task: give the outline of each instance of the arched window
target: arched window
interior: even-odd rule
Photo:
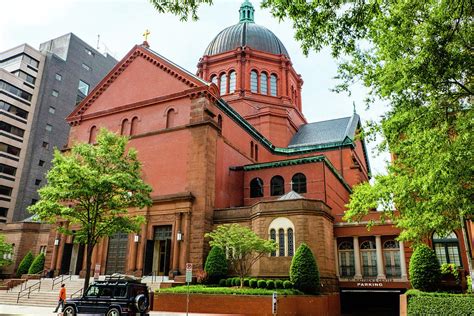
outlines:
[[[258,75],[257,71],[253,70],[251,72],[250,80],[251,92],[256,93],[258,93]]]
[[[255,178],[251,180],[250,185],[250,197],[252,198],[259,197],[263,197],[263,181],[259,178]]]
[[[284,186],[284,181],[283,177],[279,176],[273,176],[271,180],[271,196],[277,196],[282,195],[285,193]]]
[[[89,140],[89,144],[92,144],[96,142],[97,128],[96,126],[92,126],[90,130]]]
[[[278,230],[278,255],[281,256],[285,256],[285,235],[283,227]]]
[[[462,262],[460,257],[459,244],[458,238],[454,232],[451,232],[447,237],[442,237],[435,232],[433,235],[433,245],[440,264],[447,263],[452,263],[458,266],[462,266]]]
[[[222,120],[223,120],[221,115],[219,113],[218,118],[218,125],[221,130],[222,130],[222,126],[223,122]]]
[[[122,122],[121,127],[121,135],[128,135],[129,129],[129,123],[128,119],[124,119]]]
[[[355,269],[354,254],[353,243],[349,241],[344,241],[339,244],[338,248],[339,264],[339,271],[341,277],[351,277],[355,275]]]
[[[134,117],[131,122],[130,136],[131,135],[135,135],[137,133],[138,117]]]
[[[360,253],[362,261],[362,273],[364,277],[377,277],[377,268],[376,247],[374,241],[364,241],[360,246]]]
[[[270,239],[276,241],[278,246],[275,254],[280,257],[285,256],[293,256],[294,254],[295,237],[294,234],[295,230],[292,221],[285,217],[277,217],[270,223],[269,228]],[[275,234],[278,233],[278,236]]]
[[[254,144],[252,140],[250,143],[250,153],[252,159],[254,156]]]
[[[218,79],[216,75],[212,75],[210,81],[215,84],[218,85]]]
[[[292,228],[288,228],[287,231],[287,242],[288,256],[293,256],[294,254],[294,249],[293,230]]]
[[[292,180],[292,190],[298,193],[305,193],[307,192],[306,181],[306,177],[305,175],[301,173],[296,173],[298,174],[293,175]]]
[[[264,72],[262,72],[260,76],[260,93],[263,94],[268,94],[268,85],[267,81],[268,79],[268,75]]]
[[[276,244],[276,233],[275,229],[271,229],[270,232],[270,240],[273,240]],[[276,250],[274,250],[271,252],[271,256],[274,257],[276,256]]]
[[[166,124],[166,128],[170,128],[175,126],[176,124],[175,120],[176,116],[176,111],[173,109],[169,109],[167,113]]]
[[[236,73],[235,71],[231,71],[229,74],[229,93],[234,93],[236,88]]]
[[[223,95],[227,93],[227,77],[226,73],[222,73],[220,76],[220,94]]]
[[[277,96],[277,76],[274,74],[273,73],[270,77],[270,92],[271,96]]]
[[[383,246],[383,250],[385,265],[385,272],[387,277],[393,277],[397,278],[401,277],[400,258],[400,247],[398,241],[393,240],[389,240],[384,242]]]

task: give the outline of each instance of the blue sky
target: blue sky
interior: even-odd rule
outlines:
[[[0,20],[0,52],[26,42],[37,49],[40,43],[67,33],[72,32],[91,45],[97,48],[98,36],[100,34],[99,49],[102,53],[106,50],[117,59],[121,59],[133,46],[143,41],[142,33],[148,28],[151,33],[148,40],[152,49],[192,72],[196,73],[196,66],[207,45],[220,30],[238,22],[238,10],[242,1],[228,0],[214,0],[214,7],[203,6],[199,11],[200,21],[181,22],[176,16],[158,14],[148,0],[16,0],[2,2],[2,11],[7,12]],[[358,112],[362,119],[379,119],[386,109],[382,102],[378,102],[369,109],[365,109],[364,99],[368,90],[358,85],[351,87],[352,95],[334,93],[330,91],[338,82],[334,79],[337,69],[337,63],[326,49],[318,53],[310,53],[307,57],[303,55],[298,43],[294,38],[294,32],[290,22],[279,22],[270,15],[268,11],[259,8],[259,2],[254,0],[255,14],[255,22],[268,28],[278,36],[287,49],[296,71],[301,74],[304,81],[302,93],[303,112],[309,122],[331,119],[352,115],[354,101]],[[384,173],[386,161],[390,157],[386,154],[376,157],[369,153],[373,174]],[[368,147],[371,152],[374,144],[368,143]]]

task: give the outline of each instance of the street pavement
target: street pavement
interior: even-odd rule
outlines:
[[[53,315],[57,316],[60,313],[53,313],[54,307],[40,307],[36,306],[16,305],[10,305],[0,304],[0,316],[13,315],[47,315],[51,316]],[[150,316],[185,316],[187,313],[162,312],[154,312],[150,312]],[[189,313],[189,315],[194,316],[203,316],[208,315],[217,316],[217,315],[221,316],[225,316],[236,315],[234,314],[211,314],[193,313]]]

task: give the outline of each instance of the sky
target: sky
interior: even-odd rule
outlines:
[[[239,18],[238,10],[243,0],[214,0],[214,6],[202,6],[198,12],[199,21],[181,22],[178,17],[168,14],[159,14],[147,0],[7,0],[2,2],[2,11],[7,12],[0,20],[0,52],[25,43],[37,48],[43,42],[71,32],[100,51],[109,53],[118,60],[122,59],[133,46],[143,42],[143,32],[148,29],[151,33],[147,39],[152,49],[195,74],[198,61],[211,41],[221,30],[238,22]],[[323,49],[320,53],[311,52],[308,56],[304,56],[298,42],[294,38],[294,33],[291,22],[285,21],[280,22],[271,16],[268,10],[260,9],[258,0],[252,0],[255,10],[255,22],[268,28],[282,41],[290,55],[295,70],[300,73],[304,81],[302,93],[303,112],[308,122],[312,122],[350,116],[353,112],[353,102],[363,122],[367,120],[378,120],[387,108],[380,100],[367,110],[364,101],[368,90],[360,85],[351,86],[351,95],[331,91],[339,82],[335,79],[338,61],[333,59],[328,49]],[[375,143],[368,143],[369,157],[373,175],[383,173],[389,157],[387,153],[376,156],[373,150]]]

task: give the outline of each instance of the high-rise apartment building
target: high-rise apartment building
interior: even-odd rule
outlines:
[[[54,147],[61,148],[67,143],[69,127],[64,118],[74,109],[75,105],[87,95],[115,65],[117,61],[109,55],[102,54],[73,34],[69,33],[41,44],[39,51],[25,44],[0,53],[0,223],[19,221],[29,217],[27,207],[39,200],[37,190],[46,183],[45,174],[50,167]]]

